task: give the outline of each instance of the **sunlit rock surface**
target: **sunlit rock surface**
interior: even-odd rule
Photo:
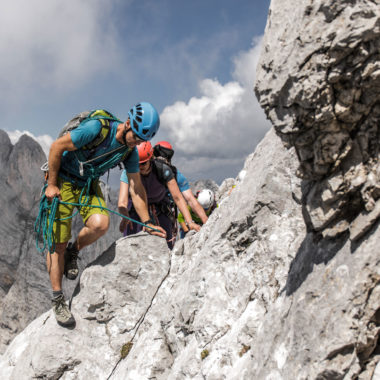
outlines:
[[[94,264],[84,271],[71,307],[78,324],[71,330],[58,327],[50,310],[26,328],[11,344],[1,359],[0,370],[10,379],[37,377],[45,374],[46,378],[84,379],[89,377],[103,379],[176,379],[195,378],[224,379],[355,378],[370,379],[379,357],[377,346],[379,318],[379,267],[377,250],[379,235],[376,228],[355,246],[345,237],[328,239],[307,231],[301,203],[302,191],[301,180],[293,174],[298,164],[295,153],[284,148],[280,139],[271,130],[245,165],[246,174],[198,234],[192,232],[169,253],[163,239],[142,234],[120,240],[103,254]],[[52,350],[57,344],[60,350]]]
[[[357,241],[373,226],[380,216],[380,180],[379,145],[380,93],[380,4],[378,0],[368,1],[358,0],[318,1],[272,0],[260,61],[257,70],[256,93],[262,106],[282,139],[290,146],[295,147],[299,161],[298,175],[304,179],[309,188],[304,194],[304,202],[311,228],[331,237],[349,231],[351,241]]]
[[[190,233],[169,253],[164,240],[144,234],[120,240],[106,251],[94,264],[84,271],[71,307],[78,324],[71,330],[58,327],[50,310],[35,320],[12,342],[0,360],[0,372],[7,379],[33,378],[66,379],[285,379],[378,379],[380,375],[379,327],[380,323],[380,247],[378,175],[379,78],[378,74],[379,34],[379,4],[378,0],[360,1],[309,1],[272,0],[255,91],[274,126],[245,164],[243,178],[225,184],[221,203],[199,233]]]

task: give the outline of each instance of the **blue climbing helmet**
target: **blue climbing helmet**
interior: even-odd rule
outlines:
[[[145,102],[140,102],[133,107],[128,113],[129,118],[131,127],[134,133],[140,138],[145,141],[147,141],[153,138],[157,132],[159,128],[160,122],[158,113],[151,103]]]

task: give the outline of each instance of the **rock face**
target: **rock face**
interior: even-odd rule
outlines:
[[[2,378],[24,379],[35,378],[57,379],[67,377],[89,379],[107,379],[120,359],[120,347],[127,343],[139,329],[156,293],[169,269],[169,256],[165,240],[157,238],[140,240],[139,235],[126,238],[113,245],[86,270],[77,289],[78,295],[72,303],[72,310],[77,319],[74,331],[59,327],[50,311],[46,313],[29,325],[27,329],[12,342],[11,346],[21,348],[24,358],[28,357],[27,362],[13,367],[1,368]],[[10,360],[15,362],[21,359],[14,351]]]
[[[77,321],[76,327],[70,330],[59,327],[50,311],[38,318],[16,337],[0,360],[0,371],[6,379],[44,377],[50,379],[105,379],[202,379],[371,379],[380,355],[378,346],[380,302],[380,286],[379,256],[376,249],[380,239],[378,226],[360,244],[352,245],[344,234],[335,239],[324,238],[307,229],[302,208],[302,181],[294,175],[298,162],[294,149],[286,150],[272,130],[247,160],[244,168],[246,175],[212,215],[199,233],[190,233],[169,252],[162,239],[144,234],[121,239],[84,272],[72,303],[72,309]]]
[[[1,243],[0,254],[0,324],[1,328],[0,341],[1,352],[16,333],[20,331],[32,320],[40,314],[37,310],[42,307],[46,310],[47,304],[43,296],[39,299],[38,295],[45,286],[47,278],[45,279],[41,276],[42,272],[43,260],[33,247],[34,243],[33,230],[34,221],[37,214],[37,204],[42,182],[42,173],[39,168],[46,158],[39,144],[27,136],[22,136],[18,142],[13,146],[10,141],[8,135],[0,129],[0,169],[1,173],[0,186],[0,197],[2,208],[2,214],[0,228],[0,239]]]
[[[280,297],[280,304],[291,302],[285,291],[289,266],[305,235],[304,225],[300,205],[292,198],[292,191],[299,193],[299,180],[292,175],[296,161],[272,132],[246,164],[248,174],[216,211],[198,234],[189,234],[187,238],[177,243],[171,255],[162,239],[142,234],[120,240],[106,252],[89,268],[84,271],[71,307],[78,322],[74,330],[69,330],[58,327],[50,310],[27,327],[9,346],[0,365],[0,370],[9,379],[38,377],[45,373],[48,378],[88,378],[90,372],[92,378],[136,379],[159,378],[195,378],[207,373],[215,378],[231,378],[246,357],[252,357],[254,350],[261,354],[262,347],[254,347],[253,341],[268,307]],[[278,157],[275,165],[264,157]],[[50,350],[59,341],[59,350]],[[49,342],[36,348],[37,342]],[[206,355],[208,349],[209,355],[202,361],[201,354]],[[132,348],[127,356],[128,347]]]
[[[380,215],[380,181],[379,146],[380,90],[380,1],[343,0],[335,1],[316,1],[272,0],[261,56],[257,71],[256,93],[262,106],[282,139],[290,146],[295,147],[300,164],[298,173],[309,188],[304,193],[304,206],[309,218],[309,228],[331,237],[349,231],[351,241],[358,241],[374,224]]]
[[[0,372],[5,379],[35,378],[60,379],[264,379],[342,379],[377,380],[380,376],[380,257],[379,253],[380,237],[378,195],[379,55],[379,2],[375,0],[317,1],[272,0],[261,61],[258,70],[256,92],[274,126],[245,164],[244,173],[229,194],[230,182],[224,185],[222,201],[198,234],[191,232],[170,253],[162,239],[142,234],[120,240],[84,271],[71,306],[77,322],[72,330],[58,327],[50,310],[34,321],[14,339],[0,360]]]
[[[206,180],[201,180],[195,181],[195,182],[190,184],[193,193],[196,194],[196,192],[206,188],[212,190],[217,196],[219,192],[219,186],[212,180],[208,179]]]
[[[47,159],[38,142],[25,135],[13,146],[7,133],[0,129],[0,199],[2,211],[0,229],[0,353],[4,351],[9,342],[33,320],[51,307],[50,299],[51,295],[49,278],[46,271],[45,258],[37,251],[34,234],[34,223],[37,215],[43,176],[40,167]],[[117,226],[119,217],[111,217],[111,232],[90,248],[84,249],[79,265],[82,270],[88,263],[92,261],[120,236]],[[76,282],[63,281],[66,294],[70,295],[74,289]],[[82,225],[80,218],[74,220],[74,233],[80,229]],[[116,209],[116,202],[117,196],[112,194],[113,202],[109,202],[111,209]]]

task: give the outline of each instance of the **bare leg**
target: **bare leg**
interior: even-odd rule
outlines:
[[[93,214],[87,219],[85,226],[81,230],[78,235],[76,242],[77,249],[80,250],[85,247],[91,244],[97,240],[106,233],[109,227],[109,216],[101,214]]]
[[[70,311],[65,301],[64,297],[62,293],[62,279],[64,270],[64,253],[68,242],[56,244],[56,250],[53,254],[48,253],[46,261],[52,287],[53,291],[54,292],[61,291],[61,295],[55,295],[53,293],[52,306],[55,317],[58,323],[63,326],[70,326],[75,324],[75,320]]]
[[[62,290],[62,280],[64,269],[64,254],[67,244],[67,242],[61,243],[56,244],[56,250],[53,254],[47,253],[46,259],[47,269],[49,274],[53,292],[54,291]]]

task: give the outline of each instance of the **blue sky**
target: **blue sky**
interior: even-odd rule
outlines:
[[[220,183],[224,178],[236,176],[243,166],[246,156],[252,152],[270,126],[254,96],[255,67],[260,51],[260,38],[264,32],[270,0],[194,0],[190,1],[178,0],[143,1],[123,0],[82,0],[78,1],[50,0],[3,0],[0,18],[0,95],[1,129],[7,130],[13,142],[26,131],[35,137],[46,150],[66,121],[79,112],[88,109],[105,108],[122,119],[126,119],[129,108],[138,101],[149,101],[155,105],[161,115],[161,126],[158,136],[152,141],[169,140],[175,148],[174,163],[192,181],[208,177]]]

